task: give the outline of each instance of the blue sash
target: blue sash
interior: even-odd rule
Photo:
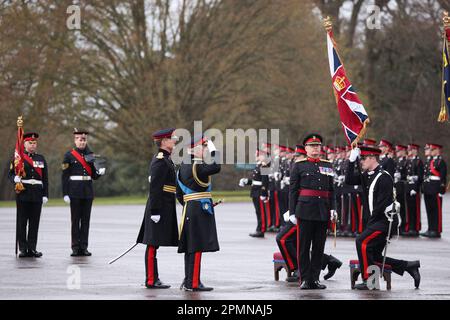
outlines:
[[[213,214],[213,206],[212,199],[210,198],[204,198],[206,199],[190,200],[191,201],[199,201],[201,204],[202,208],[208,212],[209,214]],[[184,194],[187,195],[195,193],[198,193],[198,191],[195,191],[189,188],[183,184],[179,178],[179,170],[177,173],[177,182],[181,189]],[[205,192],[210,192],[212,188],[211,189],[211,185],[210,184]]]

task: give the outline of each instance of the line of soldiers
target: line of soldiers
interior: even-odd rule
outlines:
[[[256,153],[256,166],[250,178],[242,178],[238,185],[242,187],[249,185],[257,219],[257,229],[249,236],[262,238],[273,220],[273,208],[286,217],[280,220],[280,229],[276,238],[279,249],[287,265],[289,275],[286,281],[293,282],[306,277],[301,286],[304,289],[321,289],[326,287],[318,282],[320,270],[328,267],[328,272],[323,279],[329,279],[342,264],[339,260],[322,252],[319,254],[309,250],[311,242],[313,250],[323,244],[323,226],[327,225],[328,232],[332,233],[335,225],[339,236],[354,236],[363,235],[371,221],[371,211],[367,206],[368,199],[364,199],[364,195],[368,193],[364,185],[345,178],[356,174],[362,169],[350,165],[351,147],[324,147],[317,150],[317,157],[312,160],[305,150],[305,146],[322,145],[322,138],[315,133],[315,140],[308,136],[292,153],[292,148],[265,144]],[[401,234],[407,236],[418,236],[420,229],[420,193],[424,191],[429,223],[429,230],[421,235],[429,237],[439,237],[442,230],[442,197],[445,192],[446,176],[446,165],[440,154],[443,146],[428,143],[424,150],[429,156],[424,167],[418,155],[420,147],[415,144],[393,146],[388,140],[381,140],[377,148],[376,141],[367,138],[360,146],[371,150],[370,156],[379,160],[380,168],[392,177],[396,192],[396,198],[400,204]],[[297,199],[298,186],[294,186],[298,178],[296,168],[303,161],[307,163],[317,161],[320,165],[318,180],[311,183],[312,188],[305,191]],[[420,263],[414,262],[409,263],[401,262],[402,268],[411,274],[417,288],[420,281],[418,270]],[[271,193],[270,180],[273,176],[274,181],[279,181],[280,189],[273,190],[283,195],[286,189],[288,196],[287,202],[277,201],[275,192]],[[309,181],[317,171],[313,167],[307,169],[302,181]],[[318,202],[307,205],[312,199],[331,198],[317,211]],[[303,217],[303,229],[298,223],[295,215]],[[328,218],[327,209],[335,217],[331,224]],[[299,260],[307,261],[307,265],[302,268],[298,266]],[[311,234],[307,232],[299,233],[299,229],[314,230]],[[282,160],[277,172],[275,160]],[[331,186],[321,185],[331,179]],[[366,289],[364,284],[358,289]],[[295,210],[301,208],[299,215]],[[295,204],[299,198],[300,205]],[[396,159],[392,159],[395,151]],[[394,265],[396,260],[390,260]]]
[[[95,169],[95,154],[87,147],[87,139],[88,131],[75,129],[73,133],[75,147],[64,155],[62,166],[62,186],[65,203],[70,204],[71,214],[71,238],[72,256],[90,256],[91,254],[88,250],[88,243],[91,209],[94,196],[92,181],[105,174],[106,168]],[[38,237],[38,232],[42,206],[48,202],[48,166],[44,156],[36,152],[37,150],[39,134],[35,132],[31,132],[23,134],[24,148],[23,156],[25,174],[24,177],[15,175],[14,160],[10,161],[9,180],[14,184],[21,183],[25,189],[16,195],[17,218],[16,241],[19,247],[19,258],[32,257],[40,258],[43,254],[36,250]]]
[[[422,161],[419,155],[420,146],[412,143],[406,146],[400,144],[395,146],[386,139],[382,139],[377,146],[375,139],[365,139],[361,146],[379,147],[381,151],[380,164],[394,179],[397,198],[401,206],[401,220],[400,232],[401,236],[440,238],[442,230],[442,197],[446,190],[447,166],[441,155],[443,146],[435,143],[426,144],[424,148],[426,160]],[[254,204],[257,221],[256,231],[249,236],[263,238],[265,232],[278,232],[284,224],[282,216],[288,209],[288,193],[290,181],[290,169],[299,150],[284,146],[264,143],[261,149],[256,151],[256,166],[250,177],[240,179],[239,186],[251,186],[250,195]],[[321,158],[331,161],[334,172],[334,182],[336,202],[336,208],[338,215],[337,236],[354,237],[363,232],[368,219],[368,213],[364,212],[362,203],[363,191],[361,185],[349,185],[345,183],[345,176],[351,150],[350,146],[343,147],[324,146],[320,152]],[[428,224],[428,230],[421,233],[421,196],[423,192]]]
[[[177,172],[170,156],[178,139],[174,134],[174,127],[157,131],[153,135],[153,139],[158,149],[151,162],[149,180],[150,187],[143,222],[136,242],[147,245],[145,256],[145,286],[149,289],[166,289],[170,286],[160,282],[156,255],[159,247],[178,247],[178,253],[184,253],[185,277],[180,288],[186,291],[210,291],[214,288],[203,285],[200,279],[202,253],[219,251],[214,209],[211,193],[211,176],[220,172],[221,166],[217,160],[219,155],[212,141],[202,136],[193,137],[188,146],[188,151],[191,156],[187,163],[183,162]],[[176,198],[183,207],[183,211],[180,224],[178,227],[176,211]],[[210,155],[209,161],[205,161]]]

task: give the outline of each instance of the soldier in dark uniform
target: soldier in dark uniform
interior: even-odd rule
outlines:
[[[159,278],[157,260],[156,256],[158,248],[162,246],[177,247],[179,238],[176,211],[176,179],[175,168],[170,156],[177,140],[177,137],[173,135],[174,127],[157,131],[153,135],[153,139],[159,151],[153,156],[150,166],[149,175],[149,195],[145,210],[144,220],[138,238],[137,242],[147,245],[145,256],[145,271],[146,273],[145,286],[150,289],[165,289],[171,287],[162,283]]]
[[[299,256],[301,289],[326,289],[325,285],[320,284],[319,278],[323,253],[327,234],[327,230],[331,211],[333,222],[337,218],[334,201],[333,171],[331,163],[325,160],[320,159],[320,151],[323,139],[319,134],[310,134],[304,139],[303,144],[307,153],[307,158],[299,162],[292,167],[290,178],[290,199],[289,204],[290,210],[290,214],[294,214],[299,221],[298,227],[299,229]]]
[[[280,155],[280,146],[276,144],[271,144],[272,150],[270,165],[269,184],[269,196],[268,207],[267,214],[268,212],[267,222],[268,226],[266,231],[275,233],[279,231],[280,222],[279,199],[278,195],[280,188],[280,179],[281,175],[279,171],[281,162]]]
[[[252,172],[252,176],[250,179],[244,178],[240,179],[239,186],[242,187],[249,185],[251,186],[250,196],[254,204],[257,221],[257,226],[255,232],[250,234],[251,237],[256,237],[263,238],[266,230],[266,222],[265,211],[264,206],[267,201],[268,195],[268,175],[261,175],[261,168],[268,167],[266,163],[267,158],[268,154],[264,151],[260,150],[256,150],[256,161],[257,161],[255,169]]]
[[[442,146],[438,144],[430,143],[430,154],[432,158],[429,163],[428,169],[425,173],[423,188],[426,210],[427,210],[428,226],[428,230],[420,235],[432,238],[440,238],[442,230],[442,202],[446,189],[447,166],[441,155]]]
[[[406,198],[407,166],[407,162],[406,153],[407,147],[403,145],[396,145],[395,149],[396,153],[395,165],[396,165],[394,176],[394,185],[396,192],[396,198],[400,205],[400,215],[401,219],[400,232],[401,235],[406,235],[409,231],[409,218],[406,213],[407,211]]]
[[[393,177],[394,177],[395,169],[395,163],[391,156],[390,155],[391,151],[393,148],[393,144],[387,140],[383,139],[379,141],[379,147],[381,151],[381,154],[379,158],[380,160],[380,166],[386,171]]]
[[[359,195],[361,191],[360,186],[354,185],[349,185],[344,182],[342,187],[343,199],[343,211],[342,232],[341,234],[346,237],[356,237],[358,229],[359,216],[361,214],[359,205],[360,201]],[[351,150],[351,146],[346,146],[346,158],[343,165],[343,171],[344,177],[348,166],[348,159],[350,155]]]
[[[362,180],[366,190],[367,198],[364,202],[364,208],[371,214],[366,228],[356,239],[356,245],[360,267],[362,271],[363,282],[355,286],[356,289],[363,290],[368,290],[367,281],[369,276],[367,268],[377,263],[381,264],[383,260],[383,250],[385,246],[389,227],[388,217],[392,217],[395,221],[391,228],[396,228],[399,222],[397,212],[398,202],[396,205],[393,190],[394,182],[392,176],[382,169],[379,163],[380,149],[372,147],[363,147],[353,149],[349,159],[349,168],[346,175],[346,184],[361,184]],[[420,282],[419,261],[405,261],[386,257],[386,263],[392,267],[393,272],[402,275],[406,271],[413,277],[415,286],[418,289]],[[359,156],[361,160],[362,171],[366,171],[362,175],[354,170],[355,164],[358,159]]]
[[[286,281],[291,282],[297,282],[299,279],[297,253],[297,238],[298,234],[297,229],[297,220],[294,213],[291,216],[288,210],[284,215],[285,224],[281,228],[276,237],[276,241],[287,267],[289,276],[287,277]],[[342,266],[342,262],[331,255],[328,255],[324,253],[321,260],[321,269],[324,270],[328,267],[328,271],[324,278],[326,280],[330,279],[335,274],[336,270]],[[306,158],[306,151],[302,145],[297,145],[295,151],[295,159],[291,168],[301,161],[301,160]]]
[[[343,235],[343,222],[344,216],[343,211],[345,207],[344,204],[344,195],[343,190],[345,175],[344,167],[346,154],[345,151],[345,147],[339,146],[336,149],[336,159],[333,165],[334,175],[334,183],[336,203],[336,207],[338,215],[337,224],[336,229],[337,227],[337,236]]]
[[[105,174],[106,168],[96,169],[94,165],[95,158],[94,153],[87,147],[87,141],[88,131],[75,129],[73,133],[74,137],[75,148],[65,154],[62,165],[62,186],[65,203],[70,204],[71,212],[71,242],[72,252],[71,256],[90,256],[91,254],[88,250],[88,244],[89,230],[91,211],[94,195],[92,180],[96,180]]]
[[[25,189],[16,195],[17,217],[17,239],[19,246],[19,257],[41,257],[43,253],[36,251],[38,235],[38,231],[42,205],[48,202],[48,170],[46,161],[43,155],[36,154],[38,134],[33,132],[23,134],[24,148],[23,160],[24,166],[25,176],[21,177],[15,175],[14,164],[14,159],[11,163],[9,174],[9,178],[12,183],[22,183]],[[28,234],[27,231],[27,224],[28,226]]]
[[[279,211],[281,216],[289,209],[288,205],[289,199],[289,194],[290,172],[290,167],[294,156],[295,150],[289,147],[285,147],[285,156],[281,159],[280,168],[281,177],[280,178],[280,189],[278,193],[279,203]],[[280,218],[280,225],[284,225],[284,219]]]
[[[219,250],[213,204],[211,197],[211,176],[220,172],[221,166],[216,159],[219,155],[212,141],[206,139],[202,137],[194,137],[191,142],[189,151],[192,156],[191,163],[183,163],[180,168],[178,173],[177,190],[177,199],[183,206],[183,211],[180,229],[180,237],[178,253],[185,253],[185,278],[182,285],[182,289],[189,291],[209,291],[214,288],[204,286],[200,280],[201,257],[203,252],[214,252]],[[211,161],[205,161],[205,153],[209,150],[211,157]]]
[[[408,147],[407,174],[406,195],[408,223],[409,232],[405,235],[410,236],[417,237],[421,229],[421,186],[423,181],[424,167],[422,160],[418,156],[418,152],[420,147],[416,144],[409,144]]]

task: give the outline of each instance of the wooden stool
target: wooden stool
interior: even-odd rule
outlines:
[[[287,266],[283,257],[281,253],[280,252],[276,252],[273,254],[274,272],[274,277],[275,281],[279,281],[279,274],[280,270],[284,268],[288,276],[290,276]]]
[[[361,272],[359,264],[359,260],[350,260],[349,265],[350,269],[351,289],[355,289],[355,284]],[[391,290],[391,278],[392,268],[389,264],[385,264],[384,268],[383,277],[386,283],[386,286],[387,290]],[[382,263],[375,262],[375,264],[379,267],[381,272]]]

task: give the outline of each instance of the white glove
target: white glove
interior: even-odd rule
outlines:
[[[285,185],[289,185],[290,183],[290,177],[284,177],[283,180]]]
[[[67,195],[66,194],[63,198],[65,203],[66,202],[68,204],[70,204],[70,197]]]
[[[285,188],[285,184],[283,178],[280,182],[280,188],[283,189]]]
[[[267,197],[261,196],[260,195],[260,200],[264,202],[268,201],[267,200]]]
[[[418,193],[414,190],[411,190],[410,192],[410,196],[414,196]]]
[[[106,171],[106,168],[101,168],[98,170],[98,174],[101,176],[105,175]]]
[[[330,213],[330,220],[334,223],[336,222],[338,217],[337,212],[336,210],[331,210]]]
[[[242,187],[243,187],[248,183],[248,179],[246,178],[241,178],[239,182],[239,186]]]
[[[290,217],[289,210],[287,211],[283,214],[283,218],[285,222],[289,221]]]
[[[290,215],[289,218],[290,222],[295,225],[297,224],[297,219],[295,215]]]
[[[394,174],[394,178],[398,179],[399,181],[401,178],[401,173],[399,172],[395,172]]]
[[[160,220],[161,216],[159,215],[153,215],[149,218],[152,218],[150,219],[156,223],[158,223]]]
[[[274,175],[275,180],[278,181],[279,181],[281,177],[281,173],[279,172],[275,172]]]
[[[214,144],[211,140],[208,140],[207,142],[207,146],[210,152],[212,152],[217,151],[217,150]]]
[[[356,148],[352,149],[350,154],[349,161],[351,162],[355,162],[358,157],[359,157],[361,152],[359,148]]]
[[[42,199],[43,204],[45,205],[48,201],[48,197],[45,197],[45,195]]]
[[[14,182],[16,183],[20,183],[21,181],[21,177],[16,175],[14,178]]]
[[[442,198],[444,195],[444,194],[439,193],[438,196]]]
[[[151,176],[148,177],[148,182],[151,183]]]

